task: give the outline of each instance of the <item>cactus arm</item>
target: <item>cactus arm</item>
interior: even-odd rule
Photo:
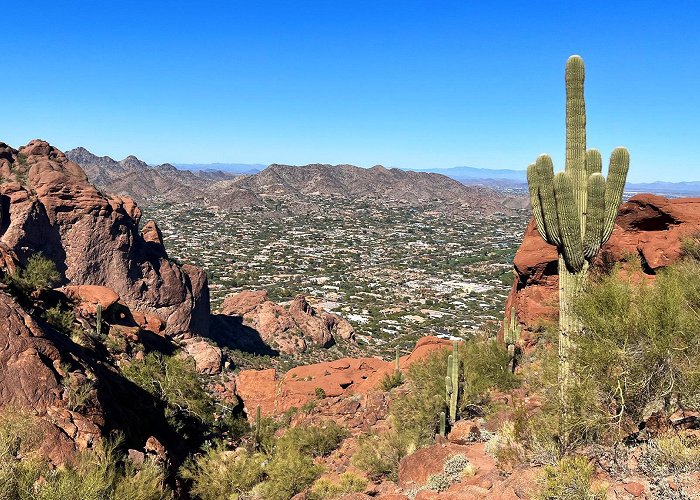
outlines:
[[[537,181],[537,176],[536,165],[533,163],[527,167],[527,178],[530,196],[530,203],[536,227],[541,237],[548,242],[548,238],[542,211],[542,206],[540,200],[539,185]]]
[[[573,187],[573,182],[570,175],[566,172],[560,172],[555,176],[554,183],[554,189],[557,209],[557,213],[560,223],[560,227],[562,242],[560,246],[561,251],[564,256],[567,267],[573,272],[580,271],[584,263],[582,242],[581,239],[580,218],[576,212],[575,199]]]
[[[606,181],[602,174],[598,173],[594,173],[589,177],[588,186],[588,202],[585,234],[583,243],[584,253],[584,257],[589,260],[595,256],[600,248],[602,238],[605,212],[605,201]]]
[[[602,158],[600,152],[596,149],[589,149],[586,153],[586,172],[589,179],[592,174],[602,172]]]
[[[615,225],[615,220],[622,198],[630,161],[629,153],[626,148],[618,147],[612,152],[609,165],[605,196],[605,215],[603,232],[601,240],[601,245],[608,241],[611,235]]]
[[[537,159],[535,166],[536,180],[540,201],[545,231],[547,236],[545,239],[550,244],[558,245],[561,243],[559,223],[557,217],[556,203],[553,188],[554,175],[553,172],[553,163],[551,159],[548,155],[540,155]]]

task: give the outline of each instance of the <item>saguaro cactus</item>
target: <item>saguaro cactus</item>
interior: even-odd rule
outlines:
[[[440,413],[440,423],[439,432],[440,436],[444,438],[446,434],[446,415],[444,411]]]
[[[400,349],[398,345],[395,348],[395,371],[397,375],[401,373],[400,364]]]
[[[450,424],[454,424],[456,420],[457,403],[459,388],[459,371],[458,348],[458,341],[453,341],[453,353],[448,356],[447,373],[445,378],[446,388],[446,401],[449,412]]]
[[[584,95],[584,63],[579,56],[574,55],[568,59],[565,72],[566,92],[566,160],[565,171],[553,175],[553,163],[549,155],[541,155],[536,162],[528,167],[527,173],[532,209],[539,234],[549,243],[557,246],[559,257],[559,303],[560,307],[559,326],[559,374],[560,396],[566,410],[566,394],[569,383],[569,357],[571,346],[570,335],[581,331],[582,325],[571,313],[572,301],[584,285],[590,261],[595,257],[600,248],[610,237],[621,200],[629,166],[629,152],[624,148],[616,148],[611,155],[607,181],[601,173],[602,162],[600,153],[596,150],[586,150],[586,119]]]
[[[102,306],[101,304],[97,304],[96,313],[96,332],[98,339],[101,335],[102,321]]]
[[[516,348],[522,331],[522,327],[517,321],[515,307],[511,307],[510,312],[510,320],[508,314],[504,319],[504,341],[507,347],[509,355],[509,363],[511,371],[514,372],[516,365]]]

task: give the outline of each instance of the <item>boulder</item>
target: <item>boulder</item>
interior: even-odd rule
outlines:
[[[196,369],[199,373],[211,375],[221,372],[222,353],[220,348],[213,345],[202,338],[198,337],[194,337],[184,340],[182,343],[183,350],[186,355],[194,359]]]
[[[309,345],[329,347],[334,344],[336,335],[345,340],[350,341],[354,340],[354,330],[348,321],[339,316],[312,307],[303,295],[299,295],[286,307],[271,301],[265,290],[247,290],[229,296],[225,299],[221,309],[222,315],[239,321],[225,321],[222,317],[216,322],[213,335],[226,337],[235,347],[251,351],[261,350],[255,345],[261,341],[266,347],[288,354],[305,351]]]

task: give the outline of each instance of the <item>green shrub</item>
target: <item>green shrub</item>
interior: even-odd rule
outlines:
[[[326,396],[325,390],[324,389],[320,387],[316,387],[315,390],[314,389],[316,399],[320,400],[325,398]]]
[[[664,436],[654,439],[649,442],[646,454],[640,460],[640,464],[643,470],[651,477],[659,477],[674,474],[690,473],[700,470],[700,446],[695,442],[688,438],[673,434],[675,435]]]
[[[359,476],[349,472],[345,472],[339,476],[339,480],[335,482],[325,478],[320,478],[314,483],[308,496],[308,500],[318,500],[333,499],[354,493],[358,493],[363,492],[366,488],[369,481]]]
[[[264,479],[264,463],[266,456],[261,453],[254,453],[244,450],[234,452],[226,451],[222,445],[218,445],[207,450],[200,456],[183,467],[181,474],[184,478],[192,481],[191,494],[202,500],[214,500],[234,498],[247,492]]]
[[[396,430],[392,430],[381,434],[371,434],[358,438],[358,447],[352,459],[353,465],[366,472],[371,479],[386,477],[392,480],[397,480],[398,466],[403,457],[415,451],[416,443],[413,437],[407,433],[403,433]]]
[[[472,476],[476,473],[476,469],[464,455],[458,454],[452,456],[445,461],[443,468],[443,472],[439,474],[431,475],[425,487],[430,490],[441,492],[446,490],[452,485],[460,481],[463,476]]]
[[[288,500],[308,487],[321,473],[323,469],[320,465],[315,464],[311,457],[303,454],[298,450],[287,448],[283,448],[275,453],[265,468],[268,479],[257,486],[253,491],[266,500]]]
[[[400,386],[404,380],[403,373],[398,370],[393,371],[393,372],[385,374],[381,382],[381,387],[383,391],[387,392],[396,387]]]
[[[580,423],[572,422],[571,427],[578,428],[579,434],[589,434],[589,440],[599,439],[608,434],[617,439],[629,433],[643,417],[660,408],[670,412],[682,407],[696,407],[700,402],[700,336],[696,312],[700,309],[700,262],[687,261],[665,269],[660,273],[654,283],[621,279],[617,273],[603,277],[589,287],[575,304],[575,311],[585,326],[585,332],[572,338],[576,347],[572,359],[572,379],[578,382],[571,395],[575,409],[570,413],[586,419]]]
[[[399,431],[408,434],[419,446],[432,442],[438,429],[440,412],[445,410],[445,378],[449,349],[443,349],[433,353],[420,362],[411,364],[407,372],[410,388],[409,394],[402,394],[391,402],[390,410]],[[466,341],[458,348],[458,361],[460,365],[459,415],[483,414],[489,401],[488,392],[492,389],[506,390],[516,386],[517,380],[507,367],[510,358],[506,349],[495,341]]]
[[[337,448],[342,441],[348,436],[348,431],[333,421],[327,421],[321,426],[297,426],[290,429],[277,441],[277,448],[282,449],[297,449],[303,454],[318,457],[327,455]]]
[[[124,460],[117,452],[118,441],[100,440],[94,448],[79,452],[71,463],[52,469],[47,462],[40,457],[38,450],[40,435],[38,421],[28,413],[12,409],[5,409],[0,415],[0,498],[15,500],[120,500],[124,498],[139,500],[155,500],[171,498],[170,494],[164,486],[164,475],[160,468],[149,462],[137,468],[131,464],[121,465]]]
[[[213,416],[212,403],[210,397],[203,388],[191,358],[185,358],[177,356],[167,356],[156,353],[150,353],[141,361],[135,361],[123,369],[123,373],[128,379],[160,400],[165,405],[165,416],[174,429],[181,431],[187,426],[188,420],[193,420],[203,423],[211,423]]]
[[[587,458],[579,456],[562,458],[556,465],[545,466],[540,483],[541,488],[535,498],[539,500],[602,500],[606,497],[604,492],[592,488],[591,481],[593,474],[593,468]]]
[[[25,290],[29,292],[48,289],[53,287],[59,283],[61,279],[61,275],[56,268],[55,262],[45,257],[40,253],[35,253],[28,258],[25,268],[18,273],[17,283]]]
[[[48,323],[64,334],[71,335],[74,333],[75,327],[75,314],[70,310],[64,310],[58,305],[44,310],[44,317]]]

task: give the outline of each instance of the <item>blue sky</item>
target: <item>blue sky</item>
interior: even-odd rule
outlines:
[[[559,169],[564,165],[564,62],[571,53],[583,55],[587,68],[588,143],[608,156],[613,147],[626,144],[632,155],[630,180],[700,180],[700,2],[599,2],[565,1],[499,2],[380,0],[151,2],[56,0],[3,4],[0,140],[17,146],[39,136],[65,150],[81,144],[96,153],[120,158],[133,153],[149,162],[344,163],[406,167],[448,167],[461,165],[494,168],[524,168],[541,152],[551,152]]]

